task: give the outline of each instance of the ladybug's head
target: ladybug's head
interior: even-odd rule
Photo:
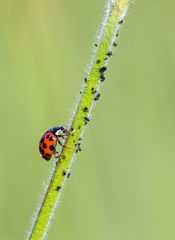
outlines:
[[[55,127],[50,130],[50,131],[58,137],[62,137],[63,136],[68,135],[68,130],[63,127],[64,126],[58,126],[60,127]]]

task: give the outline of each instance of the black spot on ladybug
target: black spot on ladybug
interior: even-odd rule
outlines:
[[[107,54],[108,57],[112,56],[112,51],[109,51]]]
[[[46,149],[47,147],[47,146],[44,142],[43,144],[43,148]]]
[[[104,73],[105,72],[107,68],[104,66],[100,68],[99,71],[100,73]]]
[[[51,135],[47,135],[46,138],[48,139],[50,136]]]
[[[113,44],[114,47],[117,47],[117,43],[115,41]]]
[[[88,108],[86,107],[84,107],[83,110],[84,112],[88,112]]]
[[[101,61],[98,59],[96,62],[96,64],[100,64]]]
[[[62,172],[63,177],[64,176],[66,175],[66,171],[64,169]]]
[[[71,174],[70,171],[69,173],[68,171],[67,178],[69,178]]]
[[[117,23],[119,24],[123,24],[124,20],[122,20]]]
[[[101,96],[99,92],[95,97],[94,99],[95,101],[99,100],[100,96]]]
[[[42,137],[40,143],[43,143],[44,141],[44,137]]]
[[[49,148],[52,152],[55,148],[53,145],[50,145]]]
[[[61,188],[61,186],[57,186],[56,189],[56,191],[59,191]]]
[[[85,83],[87,82],[87,78],[84,79]]]
[[[91,88],[92,95],[93,93],[94,95],[97,91],[93,88]]]
[[[50,136],[49,141],[53,141],[53,137],[51,137]]]
[[[50,158],[52,156],[48,153],[45,154],[46,158]]]

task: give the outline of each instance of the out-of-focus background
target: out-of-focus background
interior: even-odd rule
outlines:
[[[75,240],[175,240],[175,76],[175,33],[174,29],[175,15],[175,0],[163,0],[155,1],[149,0],[131,2],[127,20],[122,29],[118,46],[111,61],[105,84],[102,90],[102,96],[93,113],[92,120],[88,126],[83,143],[83,149],[74,165],[71,177],[62,196],[61,206],[57,209],[55,218],[49,233],[49,239]],[[47,181],[50,170],[54,161],[46,162],[40,158],[38,151],[38,143],[43,132],[53,126],[67,124],[71,115],[89,62],[96,33],[103,14],[105,1],[93,0],[86,1],[36,0],[25,1],[19,0],[0,1],[0,136],[0,240],[23,240],[43,190],[42,184]]]

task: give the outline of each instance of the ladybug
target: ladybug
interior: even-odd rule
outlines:
[[[56,150],[57,141],[61,146],[63,146],[60,140],[60,138],[65,139],[63,138],[69,134],[69,131],[62,126],[58,126],[50,129],[46,132],[45,132],[40,141],[39,146],[40,156],[46,160],[49,161],[51,158],[53,154],[55,158],[59,158],[60,157],[59,154]]]

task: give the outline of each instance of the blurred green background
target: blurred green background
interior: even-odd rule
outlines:
[[[61,205],[57,210],[49,235],[49,239],[76,240],[171,240],[175,239],[175,93],[175,33],[174,29],[175,15],[175,0],[149,1],[135,1],[131,3],[127,20],[122,29],[119,40],[119,44],[112,59],[100,100],[93,113],[92,119],[84,136],[83,149],[74,165],[70,180],[67,184],[62,197]],[[43,132],[53,126],[68,123],[77,99],[89,60],[97,30],[102,17],[105,1],[95,0],[86,1],[36,0],[25,1],[19,0],[0,1],[0,116],[0,150],[1,154],[0,163],[0,240],[23,240],[43,190],[42,184],[47,181],[49,173],[53,166],[53,161],[47,163],[40,158],[38,151],[38,143]]]

